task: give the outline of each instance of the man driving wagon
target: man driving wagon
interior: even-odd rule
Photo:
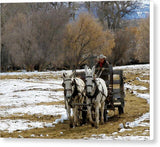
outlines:
[[[100,78],[105,79],[103,80],[108,81],[108,75],[107,77],[106,72],[109,72],[105,70],[108,69],[109,69],[109,63],[106,59],[106,55],[105,57],[102,53],[101,55],[97,57],[98,61],[96,65],[95,64],[96,72],[97,76]],[[107,82],[106,84],[108,85]]]

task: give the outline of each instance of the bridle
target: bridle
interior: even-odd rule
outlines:
[[[90,85],[86,84],[87,79],[86,81],[85,79],[85,86],[88,87],[93,87],[93,85],[89,84]],[[84,79],[90,78],[94,78],[91,76],[86,76],[87,77]],[[94,82],[94,80],[91,81]]]
[[[71,97],[67,97],[69,98],[72,98],[74,96],[72,96],[74,92],[72,91],[72,87],[74,84],[76,88],[76,83],[74,78],[73,82],[70,78],[67,78],[67,80],[66,78],[62,84],[63,88],[64,86],[64,93],[66,98],[66,92],[69,91],[72,93]],[[71,88],[69,88],[65,89],[65,85],[63,84],[67,81],[70,81],[71,83]],[[74,90],[75,92],[75,87]]]
[[[97,84],[95,80],[96,79],[92,79],[92,81],[94,84],[96,88],[94,93],[91,97],[91,95],[88,95],[87,91],[86,92],[86,96],[90,98],[94,98],[98,95],[99,91]],[[93,84],[86,84],[85,82],[85,89],[87,90],[87,87],[89,87],[93,88]],[[91,76],[86,76],[86,79],[89,78],[94,78]],[[86,82],[86,80],[84,81]]]

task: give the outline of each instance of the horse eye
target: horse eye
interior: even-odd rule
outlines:
[[[63,82],[62,84],[63,88],[65,85]]]

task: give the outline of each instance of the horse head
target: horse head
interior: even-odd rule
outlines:
[[[91,96],[95,90],[95,66],[91,67],[93,68],[91,69],[87,66],[85,66],[85,76],[86,80],[85,78],[86,86],[86,94],[89,96]]]
[[[68,73],[63,73],[63,81],[62,85],[64,88],[64,93],[66,98],[71,98],[74,91],[75,85],[75,71],[70,74]]]

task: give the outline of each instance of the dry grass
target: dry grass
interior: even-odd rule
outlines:
[[[25,74],[19,75],[1,75],[0,79],[3,79],[1,80],[6,79],[36,79],[40,80],[49,79],[57,79],[60,77],[57,75],[55,75],[47,73],[48,74],[35,74],[29,75]]]

